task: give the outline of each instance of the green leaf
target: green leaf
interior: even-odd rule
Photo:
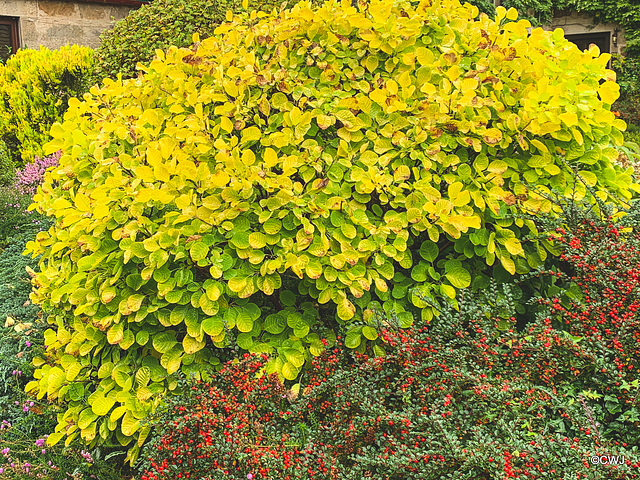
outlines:
[[[155,350],[160,353],[165,353],[171,350],[177,343],[175,337],[172,333],[164,332],[154,337],[152,343]]]
[[[79,401],[83,399],[85,394],[85,390],[84,386],[80,383],[74,383],[70,385],[68,392],[69,398],[73,401]]]
[[[193,261],[197,262],[202,259],[206,258],[209,251],[209,247],[202,242],[197,240],[189,249],[190,255]]]
[[[299,369],[294,366],[291,362],[285,362],[283,366],[282,367],[282,374],[286,380],[292,380],[296,379],[299,373]]]
[[[95,421],[99,416],[93,412],[92,407],[88,407],[81,411],[79,415],[77,424],[79,429],[83,430],[89,427],[89,425]]]
[[[142,366],[136,373],[135,375],[135,379],[138,386],[147,386],[151,378],[151,373],[150,368],[146,366]]]
[[[360,345],[361,341],[361,335],[358,333],[352,332],[348,332],[345,338],[345,346],[349,348],[354,349],[358,347]]]
[[[428,262],[432,262],[436,260],[439,254],[439,250],[437,244],[428,240],[424,240],[421,244],[419,252],[422,258]]]
[[[461,267],[457,267],[452,269],[445,274],[446,277],[453,286],[457,288],[466,288],[470,286],[471,282],[471,276],[469,272],[465,268]]]
[[[110,376],[113,369],[114,365],[112,362],[108,362],[101,365],[98,370],[98,378],[100,379],[105,378]]]
[[[143,331],[139,331],[136,335],[136,343],[137,343],[141,346],[142,346],[146,345],[149,339],[149,332],[145,330],[141,330]]]
[[[126,330],[123,335],[123,340],[119,343],[119,347],[123,349],[123,350],[127,350],[134,342],[135,344],[135,337],[132,331],[130,330]]]
[[[265,319],[264,328],[269,333],[277,335],[283,332],[287,325],[286,319],[280,314],[271,314]]]
[[[121,342],[124,338],[124,323],[119,323],[111,326],[107,332],[107,341],[111,344],[117,344]]]
[[[350,320],[355,314],[355,307],[349,300],[345,298],[338,304],[337,311],[338,317],[342,320]]]
[[[378,333],[376,329],[372,327],[368,326],[364,326],[362,330],[362,334],[369,340],[373,341],[377,339],[378,337]]]
[[[136,419],[131,412],[127,411],[124,416],[121,423],[121,428],[122,432],[125,436],[130,437],[139,429],[140,425],[140,421]]]
[[[294,306],[296,303],[296,296],[292,291],[288,290],[283,290],[281,291],[280,292],[280,300],[283,306]]]
[[[166,369],[168,374],[171,375],[177,371],[180,367],[181,363],[182,352],[180,348],[175,348],[168,351],[163,354],[160,360],[161,365]]]
[[[93,413],[98,416],[103,416],[108,414],[108,413],[115,404],[115,399],[111,397],[100,396],[98,397],[93,397],[91,407]]]
[[[146,282],[142,277],[140,274],[136,273],[128,276],[127,275],[126,282],[127,286],[128,286],[134,290],[138,290],[141,286],[145,284]]]
[[[412,326],[414,320],[413,315],[409,312],[402,312],[397,315],[400,327],[403,328],[408,328]]]
[[[250,332],[253,328],[253,321],[249,313],[243,309],[238,313],[236,320],[236,328],[241,332]]]
[[[207,335],[214,336],[218,335],[224,331],[224,323],[221,317],[212,316],[206,318],[202,323],[203,330]]]
[[[237,336],[236,341],[237,345],[241,348],[245,350],[249,350],[254,345],[254,341],[251,335],[247,333],[241,333]]]

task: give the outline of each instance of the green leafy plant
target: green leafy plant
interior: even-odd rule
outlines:
[[[43,47],[38,50],[25,49],[10,57],[0,68],[0,140],[4,141],[17,168],[33,160],[35,156],[42,156],[42,146],[50,139],[49,130],[54,122],[61,121],[71,97],[81,96],[88,88],[87,82],[91,71],[92,49],[75,45],[65,47],[52,51]]]
[[[18,242],[27,238],[32,239],[38,231],[44,230],[52,223],[50,219],[45,216],[33,211],[27,210],[31,202],[31,196],[19,192],[13,187],[0,187],[0,251],[12,246],[15,249]]]
[[[217,26],[225,20],[226,12],[230,9],[238,11],[241,2],[237,0],[156,0],[132,12],[113,27],[102,34],[100,47],[96,50],[94,80],[96,84],[104,78],[116,78],[119,73],[124,78],[136,77],[140,72],[136,67],[139,62],[147,66],[156,54],[156,50],[166,50],[171,46],[186,47],[192,44],[192,35],[198,33],[202,39],[211,36]],[[257,0],[254,8],[266,10],[273,8],[281,3],[276,0]]]
[[[15,167],[4,142],[0,141],[0,188],[8,186],[13,184],[14,177],[15,171]]]
[[[612,67],[616,73],[616,80],[620,87],[620,97],[615,103],[612,108],[620,113],[620,118],[635,126],[640,125],[640,59],[633,57],[627,57],[615,56],[612,63]]]
[[[149,431],[140,423],[177,384],[176,372],[198,376],[237,350],[270,354],[269,371],[293,382],[308,361],[325,349],[321,337],[332,341],[338,328],[346,328],[345,346],[384,354],[376,310],[396,316],[403,327],[433,318],[428,299],[455,299],[462,288],[486,288],[492,275],[504,278],[541,266],[554,246],[538,237],[534,221],[513,217],[521,208],[548,213],[555,206],[542,195],[552,189],[581,198],[594,194],[609,202],[632,197],[631,171],[614,166],[625,125],[609,110],[619,91],[604,54],[581,52],[559,33],[534,29],[513,10],[498,9],[495,21],[456,1],[399,5],[386,0],[355,7],[330,2],[316,9],[306,2],[274,14],[252,12],[217,27],[215,35],[187,49],[172,48],[152,62],[141,79],[108,81],[81,101],[72,99],[64,123],[54,125],[48,152],[62,151],[59,167],[48,171],[32,207],[56,219],[56,225],[27,245],[27,252],[42,256],[32,301],[63,313],[50,316],[51,329],[44,334],[48,352],[28,390],[69,405],[50,441],[81,439],[93,446],[114,439],[131,447],[129,459],[135,459]]]

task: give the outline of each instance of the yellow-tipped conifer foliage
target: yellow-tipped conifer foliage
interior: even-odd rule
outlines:
[[[499,9],[495,21],[454,0],[412,2],[376,0],[358,7],[332,1],[314,10],[304,2],[286,11],[231,18],[213,36],[189,48],[159,52],[142,79],[112,82],[71,103],[63,123],[54,126],[49,151],[63,150],[59,168],[49,172],[33,207],[57,218],[55,226],[27,246],[30,253],[43,255],[32,300],[62,312],[49,318],[53,328],[47,332],[48,358],[39,359],[32,391],[69,402],[51,442],[80,436],[93,445],[116,436],[134,459],[148,431],[139,422],[158,405],[160,395],[176,388],[176,371],[197,374],[219,362],[215,353],[235,342],[241,349],[271,354],[270,369],[293,381],[311,355],[318,355],[339,324],[350,330],[345,339],[348,347],[383,352],[375,311],[386,310],[407,326],[418,316],[428,321],[433,312],[424,300],[430,296],[456,297],[459,288],[480,288],[497,268],[515,275],[542,264],[548,254],[544,243],[522,240],[536,231],[533,222],[508,217],[520,208],[549,211],[553,206],[532,190],[573,190],[572,169],[605,200],[611,195],[631,197],[630,173],[612,165],[625,126],[609,110],[619,91],[605,55],[594,49],[582,53],[558,32],[533,29],[512,10]],[[587,195],[581,182],[576,195]]]
[[[70,98],[81,95],[90,88],[88,83],[92,65],[93,50],[87,47],[74,45],[65,46],[53,51],[43,47],[38,50],[22,49],[8,59],[4,65],[0,63],[0,139],[5,143],[16,166],[21,167],[33,161],[35,156],[42,156],[42,146],[50,140],[49,131],[54,123],[62,120]]]

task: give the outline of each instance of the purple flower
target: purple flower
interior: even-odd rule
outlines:
[[[10,449],[11,448],[7,447],[0,451],[0,453],[1,453],[6,456],[9,453]]]
[[[247,473],[247,478],[248,480],[252,480],[254,478],[252,474],[250,472],[248,475]]]
[[[0,468],[0,473],[1,475],[4,471],[4,470],[1,466]]]
[[[58,165],[61,155],[61,151],[54,154],[43,158],[37,157],[35,158],[33,163],[27,164],[23,169],[16,172],[15,179],[15,186],[19,193],[32,195],[36,193],[37,187],[43,183],[44,179],[44,175],[48,168]],[[20,208],[19,203],[15,208]]]
[[[44,446],[45,442],[45,440],[44,438],[40,438],[35,441],[35,445],[38,447],[40,447]]]
[[[29,347],[31,346],[31,342],[27,340],[25,343],[26,346]]]

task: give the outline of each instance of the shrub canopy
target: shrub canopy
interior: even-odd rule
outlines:
[[[54,123],[62,120],[70,98],[82,95],[88,88],[88,83],[91,70],[93,50],[73,44],[53,51],[43,47],[38,50],[24,49],[9,58],[5,64],[0,66],[0,140],[4,141],[16,166],[20,167],[32,161],[35,156],[42,156],[42,146],[51,139],[48,132]]]
[[[56,217],[56,225],[27,246],[30,253],[42,255],[33,301],[68,312],[50,317],[53,327],[45,336],[50,351],[29,388],[44,396],[66,400],[69,407],[51,441],[79,435],[92,445],[115,436],[124,446],[137,437],[129,456],[133,459],[148,430],[139,423],[160,402],[159,395],[176,387],[176,372],[199,374],[232,347],[271,355],[268,370],[293,381],[308,359],[323,350],[322,337],[331,342],[339,325],[347,328],[346,346],[384,353],[376,312],[383,310],[403,326],[433,317],[428,297],[455,298],[459,289],[486,287],[490,277],[526,272],[544,262],[551,244],[537,240],[534,222],[510,216],[522,209],[549,212],[554,206],[541,195],[554,189],[581,198],[591,190],[604,200],[632,197],[630,173],[612,165],[625,125],[609,111],[619,89],[597,48],[582,53],[558,32],[533,29],[512,10],[499,9],[495,21],[454,0],[414,3],[383,0],[357,7],[330,2],[314,10],[306,2],[279,13],[242,15],[217,28],[214,36],[186,49],[172,48],[152,62],[141,79],[108,81],[81,101],[73,100],[63,123],[53,126],[49,152],[63,150],[59,168],[51,170],[34,200],[34,208]],[[576,171],[584,183],[572,182]]]

